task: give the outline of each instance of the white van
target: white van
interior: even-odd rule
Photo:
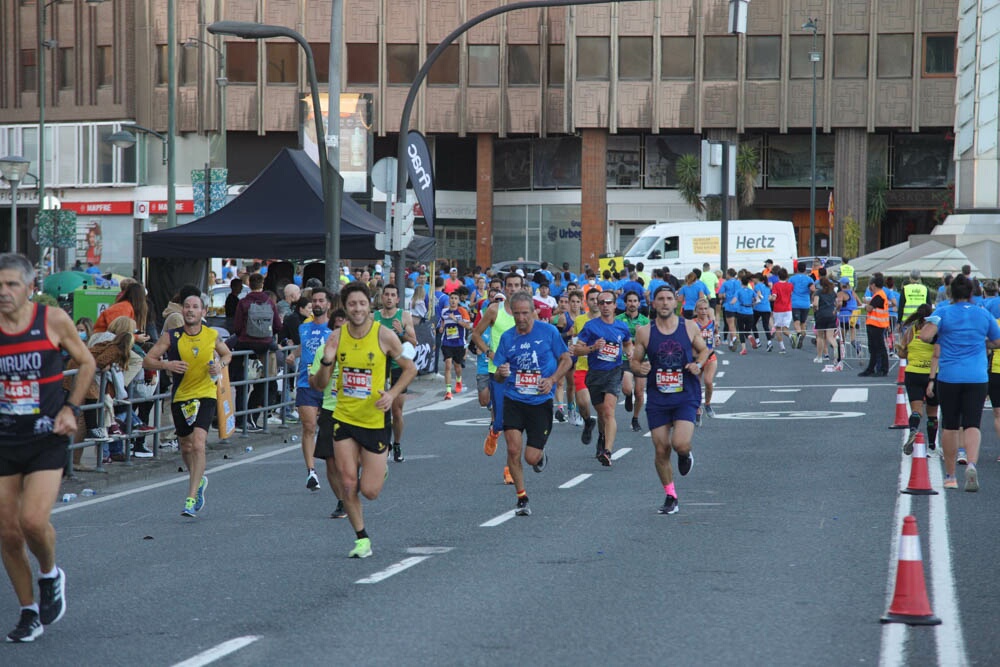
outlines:
[[[707,261],[713,270],[724,269],[721,265],[720,221],[701,221],[659,222],[646,228],[638,235],[624,252],[624,259],[633,265],[642,262],[647,273],[653,269],[667,267],[673,275],[681,278],[694,268],[701,268]],[[792,222],[771,220],[737,220],[728,222],[728,264],[735,269],[745,268],[754,271],[762,269],[766,260],[771,259],[777,265],[787,268],[791,273],[797,246]]]

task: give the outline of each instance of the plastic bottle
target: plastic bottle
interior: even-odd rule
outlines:
[[[94,489],[86,488],[81,491],[81,496],[90,497],[90,496],[94,496],[96,495],[96,491]]]
[[[245,449],[246,454],[247,453],[251,453],[253,451],[253,447],[252,446],[247,446]]]
[[[62,496],[62,502],[64,503],[68,503],[76,499],[77,498],[77,494],[73,493],[67,493]]]

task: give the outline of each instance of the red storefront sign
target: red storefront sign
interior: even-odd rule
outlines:
[[[132,215],[134,210],[134,201],[109,201],[105,202],[61,202],[62,209],[75,211],[79,215]],[[194,200],[176,200],[176,212],[183,214],[192,214],[194,210]],[[168,208],[166,201],[150,201],[150,214],[157,215],[166,215]]]

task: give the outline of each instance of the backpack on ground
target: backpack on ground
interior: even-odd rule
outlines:
[[[246,330],[246,336],[253,338],[269,338],[273,337],[273,321],[274,313],[270,303],[258,303],[254,302],[249,304]]]

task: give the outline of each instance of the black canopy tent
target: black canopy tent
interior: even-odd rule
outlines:
[[[147,287],[158,313],[173,294],[184,283],[204,284],[208,269],[208,258],[219,257],[267,258],[291,260],[315,259],[322,261],[325,253],[326,228],[319,167],[301,150],[284,148],[245,190],[231,202],[215,212],[196,221],[169,229],[142,234],[142,256],[150,259]],[[348,195],[342,201],[341,240],[340,254],[343,259],[380,259],[384,253],[374,248],[375,233],[386,231],[384,221],[366,211]],[[404,262],[430,262],[434,257],[434,239],[415,235],[405,254]]]
[[[170,229],[144,233],[142,237],[142,256],[152,258],[190,259],[212,257],[263,257],[281,259],[323,259],[327,226],[323,218],[322,186],[319,167],[301,150],[284,148],[244,191],[231,202],[217,211],[194,222]],[[385,222],[367,212],[349,196],[344,196],[342,202],[341,243],[340,254],[343,259],[374,259],[382,256],[384,252],[375,249],[374,234],[385,231]],[[433,238],[415,236],[406,252],[406,261],[431,261],[434,253]]]

